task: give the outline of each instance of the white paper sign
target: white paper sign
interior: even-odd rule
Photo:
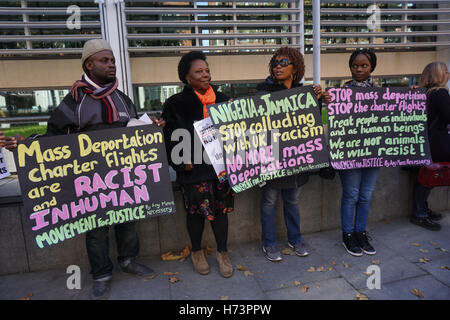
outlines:
[[[150,118],[147,113],[145,113],[138,119],[141,121],[145,122],[149,124],[152,124],[153,122]]]
[[[0,150],[0,179],[1,179],[10,175],[10,174],[6,165],[6,161],[3,155],[2,150],[1,148]]]
[[[217,138],[216,131],[210,118],[209,117],[194,123],[194,128],[197,134],[200,139],[214,169],[220,182],[226,181],[226,175],[224,162],[223,157],[223,150],[221,144]]]

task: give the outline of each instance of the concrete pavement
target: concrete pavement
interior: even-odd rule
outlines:
[[[300,299],[317,300],[393,299],[400,300],[450,300],[450,211],[446,211],[441,222],[442,230],[438,232],[429,231],[410,223],[405,219],[386,220],[369,225],[368,229],[377,254],[373,256],[352,257],[343,249],[341,242],[341,231],[338,229],[304,235],[304,240],[310,252],[308,257],[303,258],[283,253],[283,261],[276,263],[264,259],[259,242],[230,246],[230,254],[234,269],[234,275],[228,279],[220,277],[214,251],[207,257],[211,270],[210,274],[203,276],[194,271],[189,257],[185,262],[175,261],[164,261],[158,256],[142,257],[138,260],[147,264],[157,272],[157,278],[147,281],[115,271],[109,299],[166,300],[295,300]],[[84,267],[81,270],[81,289],[68,290],[66,282],[70,275],[63,269],[0,276],[0,299],[51,300],[55,299],[70,300],[83,300],[89,298],[92,283],[88,268]],[[369,275],[367,268],[372,265],[379,266],[381,285],[381,289],[368,289],[367,282]],[[282,250],[287,248],[285,240],[280,240],[279,246]],[[168,280],[175,276],[179,281],[172,283]],[[179,273],[171,276],[163,274],[166,272]]]

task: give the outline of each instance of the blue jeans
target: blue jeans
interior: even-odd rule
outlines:
[[[109,254],[109,227],[107,226],[88,231],[86,234],[86,246],[89,260],[91,267],[91,273],[94,280],[113,275],[112,274],[113,268],[113,264],[110,259]],[[138,255],[139,247],[139,242],[136,227],[136,221],[127,223],[114,225],[118,256],[118,262],[120,263],[134,258]]]
[[[281,191],[283,202],[283,207],[284,217],[288,235],[288,240],[291,245],[299,244],[302,240],[300,229],[300,212],[298,200],[300,192],[300,188],[282,189],[277,189],[266,186],[262,188],[261,199],[261,214],[262,236],[262,241],[264,246],[276,246],[277,242],[276,237],[276,231],[275,218],[277,201],[279,192]]]
[[[361,232],[366,231],[366,227],[368,218],[372,193],[375,188],[376,182],[381,168],[361,168],[363,169],[341,170],[338,171],[340,176],[343,192],[342,191],[341,210],[341,223],[343,233]]]

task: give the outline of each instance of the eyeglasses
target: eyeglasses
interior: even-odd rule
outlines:
[[[273,69],[274,68],[278,66],[279,64],[282,67],[286,67],[291,64],[294,64],[288,60],[289,59],[284,58],[280,60],[274,60],[272,64]]]

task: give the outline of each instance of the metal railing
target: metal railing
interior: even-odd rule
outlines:
[[[422,0],[416,1],[373,1],[355,0],[349,1],[345,0],[337,1],[324,0],[322,4],[321,13],[321,49],[343,49],[356,48],[361,46],[382,49],[430,48],[450,46],[450,8],[448,1],[426,1]],[[341,19],[344,17],[353,17],[353,19]]]
[[[0,7],[0,28],[3,32],[0,36],[0,56],[33,55],[51,54],[49,55],[80,53],[84,41],[96,38],[101,38],[101,26],[99,16],[99,7],[92,0],[85,0],[77,1],[78,14],[81,19],[76,27],[70,27],[67,23],[73,12],[67,8],[75,1],[65,0],[56,2],[54,1],[18,1],[20,6]]]
[[[249,1],[245,2],[229,1],[227,6],[213,5],[216,3],[191,1],[125,1],[124,11],[129,52],[160,52],[164,53],[190,50],[229,51],[273,50],[283,44],[298,47],[303,43],[303,0],[273,1]],[[100,9],[92,1],[77,1],[80,11],[79,29],[69,30],[67,26],[67,7],[74,1],[66,0],[54,2],[54,7],[49,7],[48,1],[30,1],[30,7],[27,1],[21,0],[21,7],[0,7],[0,29],[4,32],[0,37],[0,56],[16,55],[71,54],[80,54],[83,41],[102,37]],[[31,7],[31,3],[42,3],[43,7]]]
[[[210,3],[204,8],[205,2],[192,1],[190,8],[152,6],[148,7],[125,7],[126,22],[129,44],[129,51],[134,53],[149,52],[172,52],[182,50],[206,50],[210,52],[222,52],[263,51],[276,49],[282,44],[297,47],[303,50],[300,44],[303,43],[303,1],[296,0],[280,1],[255,1],[253,6],[234,0],[227,2],[228,6],[221,6]],[[152,15],[155,20],[149,20]]]
[[[206,50],[210,52],[226,52],[271,51],[283,44],[311,51],[312,30],[310,24],[305,25],[305,21],[310,21],[310,16],[304,17],[303,0],[240,1],[234,0],[226,2],[206,2],[174,0],[170,1],[130,1],[124,0],[125,26],[129,52],[134,54],[151,53],[166,54],[189,50]],[[430,48],[450,46],[450,9],[447,0],[428,1],[424,0],[409,1],[399,0],[376,1],[379,27],[375,29],[369,29],[368,20],[373,14],[366,9],[376,2],[371,0],[343,0],[339,1],[323,0],[321,4],[321,49],[334,51],[363,46],[383,49]],[[102,37],[100,7],[91,0],[75,1],[80,9],[79,29],[68,29],[67,22],[68,17],[67,8],[74,0],[48,1],[28,1],[22,0],[19,7],[0,7],[0,56],[80,54],[84,41]],[[44,7],[36,7],[40,2]]]

